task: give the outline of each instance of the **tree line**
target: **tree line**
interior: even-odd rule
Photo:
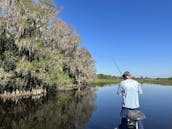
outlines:
[[[80,86],[81,82],[82,83],[93,81],[95,77],[95,70],[94,61],[91,56],[91,55],[87,49],[81,46],[81,40],[80,36],[76,33],[75,29],[66,23],[61,19],[58,18],[58,15],[61,9],[56,10],[55,5],[52,0],[1,0],[0,5],[0,92],[6,91],[10,92],[17,89],[19,90],[30,90],[33,88],[54,87],[58,87],[66,85],[74,84]]]

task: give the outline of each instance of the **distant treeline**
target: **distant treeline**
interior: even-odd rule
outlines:
[[[111,84],[118,83],[123,79],[121,77],[110,75],[102,74],[98,74],[97,73],[96,78],[93,84],[94,85],[100,85]]]
[[[152,78],[146,77],[143,79],[149,79],[162,80],[172,80],[172,77],[164,78]]]
[[[97,79],[117,79],[121,77],[111,75],[101,74],[97,74]]]
[[[143,77],[145,78],[141,77],[139,78],[133,78],[135,79],[142,83],[152,83],[166,85],[172,85],[172,77],[166,78],[157,78]]]
[[[95,85],[102,85],[106,84],[119,83],[121,80],[122,82],[122,77],[111,75],[101,74],[97,74],[96,76],[96,80],[94,82]],[[153,83],[165,85],[172,85],[172,77],[166,78],[158,78],[142,77],[131,77],[134,79],[140,82],[141,83]]]

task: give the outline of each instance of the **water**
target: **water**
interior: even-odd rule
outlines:
[[[154,84],[143,84],[142,86],[143,90],[143,94],[141,96],[140,94],[140,99],[141,111],[145,114],[147,118],[143,121],[144,128],[147,129],[172,129],[172,86],[165,86]],[[87,129],[112,129],[118,125],[120,124],[120,117],[119,115],[120,111],[121,99],[120,97],[116,95],[117,89],[117,85],[108,85],[104,87],[100,87],[96,88],[96,97],[97,95],[95,102],[96,107],[97,107],[89,121],[87,125]]]
[[[93,89],[75,93],[59,93],[56,95],[46,97],[38,100],[28,99],[20,100],[15,102],[7,101],[6,102],[0,101],[0,129],[113,129],[120,124],[120,118],[119,114],[120,112],[121,98],[116,95],[117,89],[117,85],[106,85],[103,87],[97,87]],[[144,128],[147,129],[172,129],[172,86],[163,86],[155,84],[143,84],[143,93],[140,97],[140,101],[141,109],[147,117],[143,122]]]

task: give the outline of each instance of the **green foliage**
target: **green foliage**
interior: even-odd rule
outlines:
[[[19,0],[15,1],[11,0],[7,0],[8,4],[4,3],[5,1],[1,2],[0,7],[0,12],[4,11],[7,13],[0,13],[0,69],[1,67],[0,75],[2,79],[0,81],[1,85],[5,86],[7,85],[31,87],[54,86],[60,86],[71,83],[80,84],[83,82],[87,82],[92,81],[95,77],[95,71],[94,62],[89,52],[84,48],[80,48],[81,40],[79,36],[78,36],[73,28],[62,20],[57,19],[56,15],[59,11],[55,11],[55,6],[51,0],[40,0],[36,1],[30,0]]]
[[[10,72],[5,72],[3,68],[0,68],[0,85],[3,86],[7,85],[11,79],[14,75],[14,73]]]
[[[166,79],[171,80],[172,80],[172,77],[170,77]]]
[[[1,56],[2,60],[0,66],[6,71],[14,70],[16,67],[16,63],[18,59],[18,57],[14,55],[14,53],[10,51],[6,51],[2,54],[2,58]]]
[[[141,83],[151,83],[155,84],[168,85],[172,85],[172,79],[170,78],[147,78],[139,79],[141,78],[136,78],[136,80],[137,80]]]
[[[97,74],[97,79],[111,79],[118,78],[118,77],[110,75],[101,74]]]
[[[93,83],[95,85],[99,85],[99,86],[107,84],[111,84],[118,83],[122,80],[120,77],[109,75],[101,74],[97,74],[96,78]]]

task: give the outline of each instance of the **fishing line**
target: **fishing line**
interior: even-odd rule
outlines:
[[[112,59],[117,69],[121,76],[123,75],[118,65],[114,59]]]

